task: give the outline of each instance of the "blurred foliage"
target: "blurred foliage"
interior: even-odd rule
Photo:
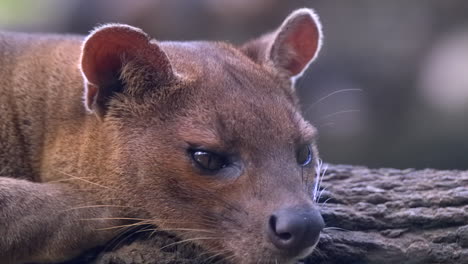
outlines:
[[[0,24],[11,24],[30,23],[34,23],[34,19],[38,17],[34,15],[35,8],[29,5],[31,1],[33,5],[40,5],[40,1],[15,0],[2,0],[0,4]]]

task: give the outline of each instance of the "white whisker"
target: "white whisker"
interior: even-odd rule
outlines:
[[[351,113],[360,112],[360,110],[356,109],[348,109],[350,110],[345,110],[336,112],[328,115],[326,115],[320,118],[320,120],[325,120],[338,115],[342,114]]]
[[[328,168],[328,165],[324,165],[322,160],[320,159],[318,159],[317,164],[315,168],[316,175],[315,180],[313,191],[313,201],[316,202],[317,202],[321,194],[319,191],[323,178]]]
[[[306,113],[312,109],[312,107],[316,106],[317,105],[328,98],[334,95],[345,92],[362,92],[362,89],[342,89],[340,90],[339,90],[332,92],[329,94],[321,98],[315,102],[310,105],[306,110],[304,113]]]

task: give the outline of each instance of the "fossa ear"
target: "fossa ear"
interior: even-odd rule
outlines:
[[[312,9],[303,8],[295,11],[289,15],[278,29],[272,33],[266,34],[243,45],[241,48],[251,59],[260,64],[265,65],[271,65],[284,73],[291,78],[296,78],[302,75],[312,61],[314,61],[318,54],[322,43],[322,38],[321,24],[318,17]]]
[[[168,57],[156,43],[150,40],[149,36],[141,30],[131,26],[120,24],[109,24],[97,28],[86,38],[82,47],[81,59],[81,63],[80,67],[85,80],[85,93],[84,98],[87,109],[95,113],[99,116],[103,116],[106,112],[109,100],[115,93],[124,92],[125,89],[130,88],[134,90],[143,87],[125,87],[124,80],[122,73],[125,66],[132,62],[137,62],[140,67],[149,72],[146,76],[150,77],[157,83],[162,84],[169,81],[175,77]]]

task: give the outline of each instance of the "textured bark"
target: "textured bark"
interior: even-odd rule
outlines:
[[[347,263],[351,264],[364,263],[368,264],[405,263],[417,264],[442,263],[468,264],[468,172],[454,171],[421,170],[369,169],[364,167],[342,166],[330,166],[323,180],[322,186],[324,190],[320,199],[322,214],[328,227],[323,233],[317,251],[303,262],[307,264],[317,263],[328,264]],[[150,239],[138,239],[113,251],[101,252],[93,263],[98,264],[194,263],[206,263],[206,256],[194,246],[177,244],[169,247],[163,246],[176,240],[165,233]],[[85,255],[85,258],[95,258],[96,252]]]
[[[322,209],[322,214],[328,226],[340,228],[344,230],[327,230],[323,236],[319,245],[320,251],[311,257],[309,263],[367,263],[371,264],[398,263],[419,263],[423,264],[434,263],[468,263],[468,172],[452,171],[420,170],[371,169],[347,166],[331,166],[322,184],[325,188],[321,201],[329,199]]]

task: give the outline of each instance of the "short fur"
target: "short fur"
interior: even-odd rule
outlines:
[[[53,262],[69,259],[90,248],[105,244],[132,225],[151,224],[198,244],[213,254],[221,254],[237,263],[292,263],[312,250],[294,255],[277,249],[268,242],[264,230],[269,215],[278,208],[286,206],[314,206],[309,190],[314,176],[313,164],[303,168],[297,164],[295,153],[299,145],[312,144],[316,162],[315,129],[301,116],[292,80],[301,74],[316,56],[321,44],[320,22],[310,9],[302,9],[292,13],[277,31],[239,47],[221,42],[159,42],[151,39],[140,29],[118,24],[108,25],[96,29],[88,36],[0,33],[0,176],[0,245],[0,263]],[[239,160],[238,166],[218,175],[208,175],[195,166],[187,151],[192,148],[202,148],[231,155]]]

